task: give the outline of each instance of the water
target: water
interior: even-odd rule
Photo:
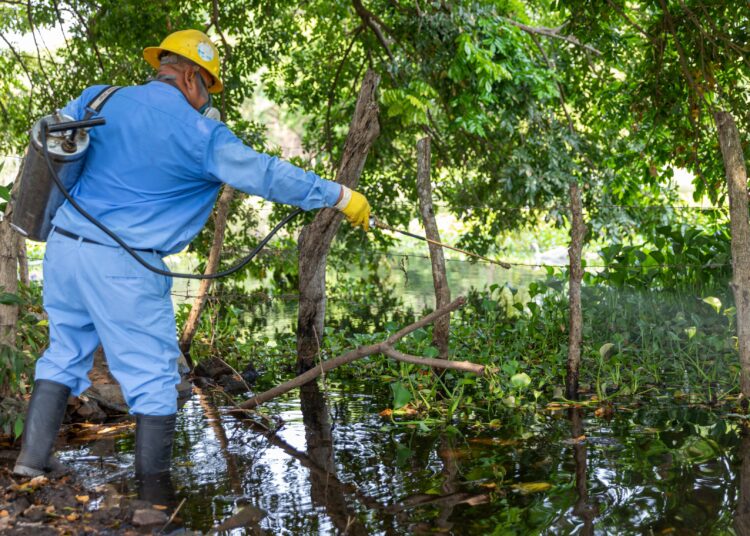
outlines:
[[[372,292],[359,294],[357,290],[362,284],[360,277],[366,277],[366,273],[358,269],[345,273],[337,273],[331,269],[327,275],[327,285],[332,295],[328,298],[327,321],[338,325],[341,321],[347,322],[347,326],[359,332],[382,328],[382,324],[396,313],[412,312],[419,315],[425,308],[434,308],[434,292],[430,260],[420,256],[382,257],[378,267],[379,285],[377,300],[372,300]],[[466,294],[472,288],[483,289],[492,285],[509,285],[515,288],[527,286],[530,282],[546,278],[546,270],[529,266],[514,266],[509,270],[486,263],[472,263],[456,259],[447,261],[446,271],[453,298]],[[296,295],[265,298],[267,290],[274,282],[270,280],[247,283],[246,290],[250,296],[247,301],[252,302],[252,310],[247,312],[246,323],[250,325],[255,336],[272,338],[280,332],[294,333],[296,329],[298,301]],[[175,280],[173,290],[174,301],[176,305],[184,302],[197,291],[198,282],[189,280]]]
[[[180,515],[184,527],[205,532],[228,521],[249,524],[226,530],[227,534],[334,534],[700,534],[749,533],[744,528],[750,516],[750,475],[750,436],[744,438],[738,423],[706,408],[675,405],[672,401],[616,407],[611,419],[594,417],[593,409],[511,414],[498,430],[477,432],[457,422],[451,434],[443,427],[395,426],[377,414],[389,403],[386,393],[369,392],[362,386],[346,392],[335,390],[323,393],[315,387],[306,388],[301,394],[267,404],[267,413],[280,416],[285,424],[278,433],[269,437],[217,407],[210,396],[198,390],[180,415],[175,450],[173,480],[177,489],[171,504],[187,499]],[[132,488],[132,436],[69,448],[61,457],[92,485],[110,481]]]
[[[692,407],[657,398],[616,406],[611,418],[595,417],[594,409],[508,412],[498,429],[476,429],[469,423],[394,423],[378,414],[392,403],[387,387],[374,381],[357,385],[330,385],[322,392],[314,385],[264,405],[265,414],[283,419],[283,427],[273,436],[237,418],[209,394],[197,390],[179,416],[173,471],[174,495],[164,499],[173,506],[186,499],[180,514],[182,527],[204,532],[216,530],[223,534],[673,534],[750,534],[750,437],[744,437],[740,422],[707,407]],[[333,274],[328,287],[337,286],[337,298],[329,303],[329,321],[341,323],[348,318],[355,330],[368,330],[388,319],[395,309],[419,310],[432,304],[432,283],[428,260],[409,257],[406,266],[392,258],[380,265],[379,299],[373,302],[372,295],[340,292],[346,281]],[[69,446],[62,456],[91,486],[109,482],[134,494],[132,429],[122,437]],[[448,274],[454,296],[495,283],[519,287],[544,277],[544,271],[528,269],[507,270],[482,264],[448,263]],[[273,300],[245,313],[252,321],[254,337],[294,331],[297,303],[293,300]]]

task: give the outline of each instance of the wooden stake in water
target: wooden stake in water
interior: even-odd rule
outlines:
[[[418,235],[402,230],[394,228],[378,220],[375,216],[371,216],[370,221],[370,226],[397,233],[430,243],[446,249],[450,249],[471,257],[479,259],[492,264],[498,265],[506,269],[510,269],[511,265],[505,262],[488,258],[477,254]]]

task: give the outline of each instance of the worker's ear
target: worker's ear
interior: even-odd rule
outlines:
[[[190,69],[186,69],[181,72],[183,82],[189,93],[193,94],[196,90],[198,81],[195,78],[196,74]]]

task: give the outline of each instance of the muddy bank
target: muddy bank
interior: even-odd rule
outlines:
[[[157,504],[168,500],[155,502],[140,500],[122,493],[113,485],[106,484],[91,488],[85,486],[72,474],[52,474],[31,479],[13,477],[10,467],[16,451],[2,451],[3,465],[0,469],[0,487],[3,491],[0,500],[0,535],[34,535],[83,534],[130,535],[160,533],[190,534],[179,529],[180,520],[173,504]]]

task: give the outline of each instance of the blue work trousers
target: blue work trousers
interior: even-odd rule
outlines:
[[[50,345],[36,365],[36,379],[50,380],[69,386],[77,396],[90,386],[88,375],[93,363],[93,353],[101,342],[111,372],[119,383],[132,413],[146,415],[170,415],[176,412],[179,352],[171,293],[171,278],[148,271],[121,248],[84,242],[53,232],[48,240],[44,262],[44,305],[49,317]],[[160,256],[154,252],[139,252],[143,258],[156,267],[167,269]]]

